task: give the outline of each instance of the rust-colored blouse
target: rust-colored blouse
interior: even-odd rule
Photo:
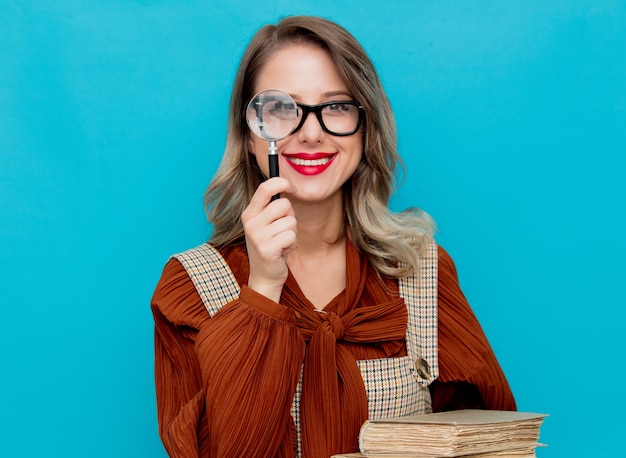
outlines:
[[[290,410],[295,390],[304,364],[301,411],[302,451],[305,458],[327,457],[331,454],[358,451],[358,431],[367,414],[367,402],[355,360],[405,356],[406,309],[398,294],[397,281],[379,277],[352,246],[347,243],[347,289],[330,302],[320,315],[306,299],[292,276],[287,279],[279,305],[247,288],[248,262],[244,247],[227,248],[221,252],[241,286],[240,297],[223,308],[211,319],[181,263],[174,259],[167,263],[153,297],[152,306],[155,324],[155,371],[159,432],[168,454],[176,458],[205,457],[294,457],[296,435]],[[455,266],[447,253],[439,247],[438,311],[439,331],[439,377],[430,387],[434,411],[468,408],[515,410],[515,402],[507,381],[483,332],[459,287]]]

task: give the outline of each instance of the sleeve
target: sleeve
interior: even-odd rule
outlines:
[[[155,327],[154,343],[155,359],[155,381],[159,434],[170,458],[190,458],[199,456],[197,432],[200,428],[201,416],[204,400],[204,391],[201,381],[200,370],[194,350],[195,337],[198,332],[185,317],[184,310],[193,310],[194,296],[194,289],[185,272],[178,262],[170,260],[165,267],[152,299],[152,309]]]
[[[431,384],[431,394],[433,402],[433,411],[453,410],[467,408],[475,408],[495,410],[516,410],[515,401],[506,378],[482,329],[460,288],[455,265],[447,252],[440,247],[439,252],[438,312],[439,330],[439,360],[440,372],[438,380]]]
[[[211,450],[216,452],[213,456],[227,457],[234,456],[260,457],[277,455],[279,448],[292,448],[293,424],[290,412],[304,357],[305,343],[292,314],[286,307],[279,305],[243,285],[239,299],[222,308],[199,333],[197,348],[206,394],[206,406],[209,423],[209,436],[212,443]]]
[[[283,455],[292,449],[293,423],[290,413],[293,397],[299,378],[305,345],[292,313],[286,308],[243,286],[239,298],[225,305],[210,319],[196,291],[186,292],[192,283],[179,261],[170,261],[157,288],[153,302],[155,325],[155,373],[160,435],[169,455],[176,458],[241,456],[254,457]],[[190,307],[188,294],[194,297],[195,307]],[[180,275],[187,278],[183,287],[180,283]]]

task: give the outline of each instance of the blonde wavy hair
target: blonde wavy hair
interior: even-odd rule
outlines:
[[[394,118],[389,101],[373,64],[360,44],[349,32],[335,23],[319,17],[305,16],[293,16],[282,19],[275,25],[265,25],[254,35],[242,57],[233,86],[230,105],[227,140],[223,158],[217,172],[205,193],[204,201],[209,221],[213,226],[210,243],[218,247],[245,243],[241,215],[258,186],[265,178],[247,146],[250,133],[245,120],[247,102],[252,98],[258,73],[275,52],[294,44],[307,44],[319,46],[328,52],[353,96],[362,106],[365,114],[363,158],[350,180],[344,185],[344,204],[348,237],[381,274],[399,278],[419,271],[419,260],[424,246],[433,236],[433,223],[429,216],[415,208],[396,214],[389,209],[389,200],[395,188],[397,167],[404,174],[404,165],[397,151],[397,138]]]

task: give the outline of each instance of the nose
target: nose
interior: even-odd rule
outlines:
[[[318,119],[314,112],[310,112],[305,115],[306,117],[300,129],[296,133],[300,141],[307,142],[318,142],[322,140],[324,135],[324,132]]]

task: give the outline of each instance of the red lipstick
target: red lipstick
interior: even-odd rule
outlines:
[[[316,152],[318,153],[306,153],[282,154],[288,164],[298,173],[309,176],[317,175],[322,173],[330,166],[337,154],[335,153]]]

